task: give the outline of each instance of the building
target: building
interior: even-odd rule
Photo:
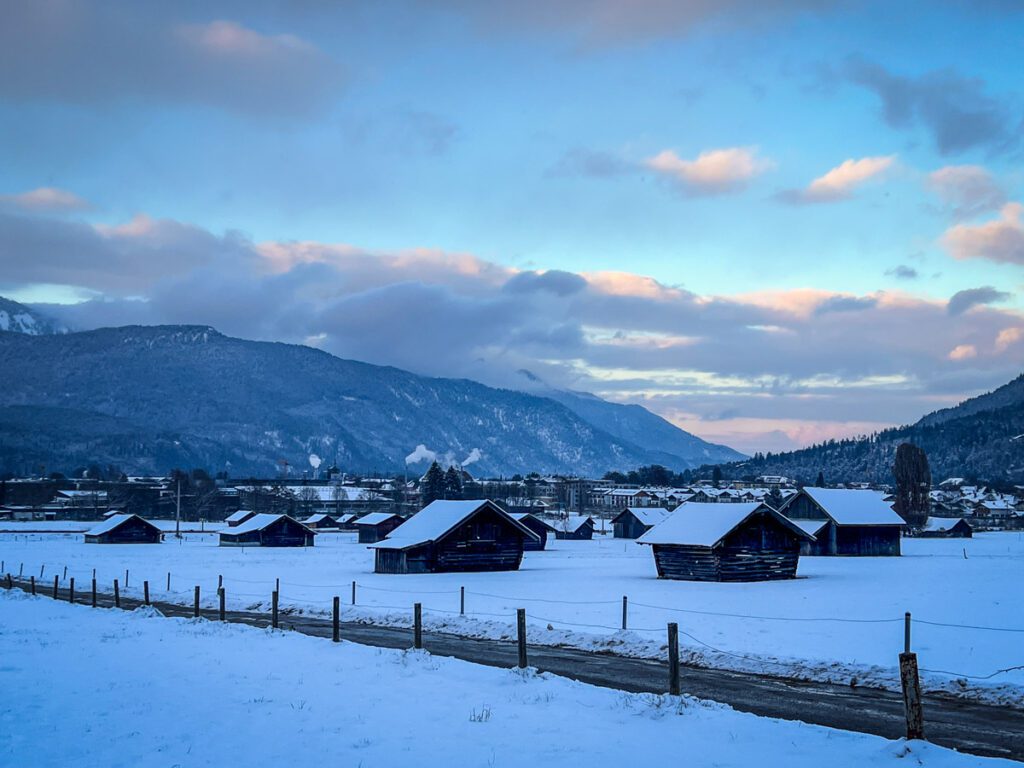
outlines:
[[[816,539],[805,543],[802,555],[900,556],[901,534],[905,522],[884,500],[882,493],[870,490],[834,489],[806,487],[785,501],[780,512]]]
[[[969,523],[962,518],[950,518],[928,517],[924,525],[917,535],[923,538],[973,538],[973,529]]]
[[[313,546],[316,533],[312,530],[288,515],[269,513],[259,513],[235,527],[223,530],[219,533],[219,546],[299,547]]]
[[[529,540],[524,542],[524,547],[525,551],[545,551],[548,535],[555,532],[554,528],[542,519],[528,512],[510,512],[511,517],[522,524],[536,535],[537,541]]]
[[[375,552],[375,573],[416,573],[517,570],[522,560],[525,542],[534,540],[536,535],[491,500],[453,501],[439,500],[431,503],[397,527],[384,540],[371,545]]]
[[[659,578],[680,580],[730,582],[762,581],[795,578],[802,543],[814,538],[766,504],[740,502],[727,504],[687,502],[660,523],[637,539],[637,543],[651,545]]]
[[[368,514],[353,522],[358,532],[358,543],[372,544],[381,541],[402,524],[403,518],[393,513],[378,512]]]
[[[161,542],[161,531],[157,526],[134,514],[116,514],[107,518],[102,522],[85,533],[85,543],[108,544],[156,544]]]
[[[642,535],[659,523],[664,521],[668,517],[668,513],[663,509],[655,507],[631,507],[624,510],[611,520],[613,526],[614,538],[629,539],[635,539]]]
[[[325,513],[317,513],[302,521],[302,524],[309,528],[316,530],[331,529],[336,531],[339,527],[339,521],[332,515]]]
[[[557,540],[589,540],[593,538],[595,524],[593,519],[588,516],[568,516],[568,517],[555,520],[551,523]]]
[[[225,518],[225,521],[229,527],[235,527],[240,525],[254,516],[257,512],[250,510],[244,510],[240,509]]]

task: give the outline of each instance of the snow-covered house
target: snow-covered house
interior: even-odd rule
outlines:
[[[631,507],[624,510],[611,520],[615,538],[630,539],[635,539],[665,519],[669,513],[660,507]]]
[[[928,538],[973,538],[973,530],[970,524],[962,518],[950,518],[928,517],[924,525],[918,533],[919,537]]]
[[[815,537],[814,541],[805,542],[803,554],[817,555],[900,556],[902,528],[906,523],[884,499],[882,493],[870,490],[805,487],[785,501],[780,510],[785,516]]]
[[[812,541],[813,537],[769,506],[754,502],[739,502],[727,504],[687,502],[636,540],[641,544],[651,545],[659,578],[698,581],[758,581],[795,578],[801,546],[804,541]]]
[[[316,530],[327,529],[339,529],[339,524],[338,519],[331,515],[326,513],[317,513],[303,520],[302,524],[309,528]]]
[[[248,510],[240,509],[225,518],[225,521],[229,527],[235,527],[240,525],[244,522],[248,520],[256,514],[253,510]]]
[[[128,543],[132,544],[161,543],[161,531],[157,526],[135,514],[116,514],[109,517],[85,533],[85,543],[108,544]]]
[[[551,521],[553,529],[557,540],[589,540],[593,538],[594,528],[594,520],[588,516],[569,516]]]
[[[395,529],[403,523],[403,519],[398,514],[382,512],[376,512],[365,515],[354,521],[354,525],[358,531],[358,539],[359,543],[373,544],[382,540]]]
[[[531,513],[527,512],[510,512],[511,517],[516,520],[534,533],[537,537],[537,541],[524,541],[524,547],[525,551],[542,551],[546,549],[547,538],[549,534],[554,533],[555,529],[547,522]]]
[[[370,546],[375,550],[375,572],[395,574],[464,571],[494,571],[517,570],[522,560],[525,542],[536,538],[534,533],[490,500],[439,500],[431,503],[397,527],[383,540]]]
[[[253,516],[237,526],[223,530],[219,534],[219,546],[227,546],[296,547],[313,546],[316,532],[286,514],[260,513]]]

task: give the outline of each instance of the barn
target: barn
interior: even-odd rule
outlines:
[[[403,518],[393,513],[378,512],[365,515],[353,522],[358,532],[358,539],[359,543],[373,544],[382,540],[403,523]]]
[[[519,522],[531,531],[537,536],[537,540],[529,540],[524,542],[524,547],[525,551],[543,551],[546,547],[547,540],[549,533],[554,533],[555,529],[545,521],[531,513],[525,512],[516,513],[512,512],[511,517]]]
[[[655,507],[628,507],[612,519],[614,538],[627,539],[636,539],[667,518],[669,514],[667,510]]]
[[[341,530],[350,531],[356,530],[355,522],[359,519],[359,515],[356,513],[345,513],[337,517],[338,526]]]
[[[589,540],[593,538],[595,524],[592,518],[588,516],[568,516],[568,517],[555,520],[552,524],[555,534],[557,540]]]
[[[386,539],[370,546],[375,550],[375,572],[396,574],[449,572],[518,570],[523,556],[525,542],[536,539],[534,533],[490,500],[476,500],[466,501],[441,500],[432,502],[390,533]]]
[[[950,518],[928,517],[925,524],[917,535],[923,538],[973,538],[973,527],[964,518]]]
[[[885,501],[881,492],[858,489],[833,489],[805,487],[788,499],[779,511],[805,530],[815,528],[815,541],[805,543],[802,554],[809,555],[883,556],[899,556],[901,552],[901,533],[905,522]]]
[[[813,538],[769,506],[754,501],[727,504],[686,502],[663,521],[637,539],[637,543],[651,545],[659,578],[695,581],[742,582],[775,580],[795,578],[799,559],[801,543]]]
[[[330,529],[335,530],[340,527],[338,519],[331,515],[326,513],[317,513],[302,521],[302,524],[309,528],[316,530]]]
[[[236,527],[248,520],[256,514],[253,510],[243,510],[239,509],[224,519],[229,527]]]
[[[85,533],[85,543],[108,544],[155,544],[161,542],[161,531],[157,526],[135,514],[115,514],[107,518],[99,524]]]
[[[261,513],[254,515],[244,522],[232,528],[222,530],[219,535],[219,546],[299,547],[313,546],[316,532],[286,514]]]

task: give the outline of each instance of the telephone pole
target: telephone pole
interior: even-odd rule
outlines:
[[[180,526],[180,513],[181,509],[180,504],[181,499],[180,488],[180,474],[177,479],[176,508],[176,520],[175,537],[181,539]]]

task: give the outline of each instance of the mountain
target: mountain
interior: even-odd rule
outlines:
[[[681,457],[691,466],[696,466],[742,460],[745,456],[732,448],[707,442],[675,426],[663,418],[636,404],[619,404],[606,401],[590,393],[554,389],[530,371],[520,370],[520,374],[526,382],[527,391],[560,402],[582,419],[615,437],[659,452],[668,457]],[[667,466],[679,463],[670,459],[655,462]]]
[[[5,331],[30,335],[41,335],[59,333],[65,333],[66,329],[60,326],[51,319],[28,307],[12,300],[0,296],[0,331]]]
[[[889,429],[867,437],[829,442],[793,452],[759,455],[747,461],[723,465],[721,469],[725,478],[737,478],[767,474],[780,474],[808,483],[814,482],[820,470],[828,483],[849,481],[892,482],[892,466],[897,446],[906,441],[922,447],[928,456],[933,477],[936,483],[947,477],[961,477],[992,483],[1007,484],[1024,483],[1024,374],[990,393],[966,400],[957,406],[930,413],[912,425]]]
[[[300,471],[308,468],[312,453],[347,470],[401,469],[408,455],[424,456],[434,452],[456,461],[480,454],[474,473],[489,475],[529,471],[597,474],[659,462],[679,471],[695,464],[683,456],[618,437],[552,398],[486,386],[472,381],[422,377],[399,369],[344,360],[310,347],[233,339],[205,326],[135,326],[38,337],[0,331],[0,368],[5,374],[0,392],[0,471],[68,470],[94,463],[137,473],[163,472],[174,466],[199,466],[236,475],[274,473],[283,459]],[[426,464],[418,462],[411,471],[422,472]],[[628,408],[625,413],[655,416]]]

